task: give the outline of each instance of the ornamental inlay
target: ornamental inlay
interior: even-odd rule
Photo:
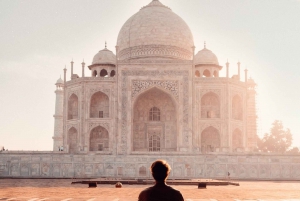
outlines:
[[[110,96],[110,89],[102,88],[91,88],[89,91],[89,97],[90,97],[97,92],[102,92],[108,96],[109,98]]]
[[[98,126],[100,126],[104,128],[109,132],[109,130],[110,124],[107,122],[100,122],[98,123],[90,123],[89,126],[89,131],[90,131],[94,128]]]
[[[166,90],[170,92],[174,95],[175,99],[178,101],[179,96],[178,85],[178,81],[165,81],[141,80],[133,80],[132,83],[132,98],[135,98],[140,92],[144,91],[149,88],[153,86],[157,86],[158,87]]]
[[[67,125],[67,132],[70,128],[74,127],[78,132],[78,125],[76,124],[71,124]]]

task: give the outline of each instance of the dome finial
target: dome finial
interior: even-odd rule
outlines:
[[[105,49],[107,49],[107,42],[105,40]]]
[[[206,49],[206,41],[204,41],[204,49]]]

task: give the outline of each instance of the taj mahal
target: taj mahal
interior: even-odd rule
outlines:
[[[57,87],[56,94],[55,128],[53,150],[57,151],[60,147],[64,147],[67,153],[93,153],[119,155],[173,154],[177,155],[191,153],[228,152],[243,152],[253,149],[256,145],[255,82],[247,78],[247,71],[245,75],[246,82],[242,82],[240,73],[228,78],[229,64],[226,64],[227,77],[219,77],[219,73],[223,68],[219,63],[216,55],[205,47],[196,54],[192,34],[187,24],[169,8],[155,0],[128,19],[119,32],[116,48],[116,55],[105,47],[95,55],[93,61],[88,67],[89,73],[85,72],[86,65],[82,62],[82,75],[73,74],[73,62],[71,62],[71,70],[70,74],[65,73],[64,80],[60,79],[56,82]],[[71,74],[71,80],[67,79]]]
[[[152,177],[148,167],[155,159],[166,159],[173,169],[169,178],[224,178],[229,171],[232,178],[247,179],[300,179],[300,156],[272,155],[255,152],[257,135],[256,95],[254,79],[248,78],[247,71],[241,72],[240,61],[233,66],[228,63],[220,64],[216,56],[205,42],[202,50],[195,52],[195,45],[202,46],[202,44],[194,44],[192,32],[186,22],[158,0],[153,0],[126,21],[119,32],[116,44],[115,54],[105,46],[97,53],[90,64],[81,63],[82,71],[81,75],[73,74],[74,62],[71,62],[70,71],[65,68],[63,78],[56,81],[56,97],[54,119],[53,152],[22,152],[0,154],[0,177],[10,176],[15,177],[49,177],[53,178],[92,177],[145,178]],[[237,68],[238,74],[229,77],[230,68]],[[219,76],[222,69],[227,76]]]

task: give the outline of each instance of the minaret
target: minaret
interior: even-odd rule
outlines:
[[[240,81],[240,67],[241,63],[239,62],[237,63],[238,67],[238,78]]]
[[[247,132],[247,145],[248,149],[253,150],[257,145],[257,123],[256,104],[256,85],[255,81],[251,78],[247,79],[247,83],[246,81],[247,87]]]
[[[71,80],[73,77],[73,71],[74,63],[72,58],[71,65]]]
[[[54,136],[52,137],[53,139],[53,151],[59,151],[59,147],[63,146],[63,102],[64,92],[63,94],[64,81],[60,78],[59,78],[56,83],[56,89],[55,91],[56,95],[55,114],[53,115],[54,119]]]
[[[84,59],[82,63],[81,62],[82,66],[82,77],[85,77],[85,71],[84,67],[85,69],[85,64]]]
[[[229,78],[229,63],[227,59],[226,66],[226,77]]]

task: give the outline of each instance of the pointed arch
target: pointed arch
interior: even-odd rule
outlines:
[[[107,130],[101,126],[96,126],[98,127],[93,128],[90,133],[90,146],[89,150],[92,151],[108,151],[109,149],[109,134]]]
[[[112,70],[110,74],[110,77],[114,77],[116,73],[115,70]]]
[[[108,73],[106,69],[102,69],[100,72],[100,77],[107,77],[108,75]]]
[[[237,129],[234,130],[232,134],[232,150],[234,151],[238,150],[236,149],[239,148],[243,147],[243,139],[242,132],[241,130],[237,128]]]
[[[68,136],[67,140],[69,148],[69,153],[76,153],[77,151],[77,135],[78,133],[76,128],[72,127],[68,130]]]
[[[213,74],[214,77],[219,77],[219,73],[216,69]]]
[[[220,147],[220,135],[218,130],[212,126],[210,126],[208,127],[202,131],[201,136],[201,148],[203,152],[212,152],[216,151],[217,150],[215,149]]]
[[[133,151],[175,151],[177,148],[177,116],[176,103],[171,95],[157,87],[153,87],[142,93],[138,96],[133,104],[133,129],[132,137]],[[153,147],[153,142],[157,144]],[[159,138],[159,146],[157,140]],[[157,137],[151,137],[155,135]]]
[[[68,120],[74,119],[78,119],[78,99],[77,95],[73,94],[69,97],[68,104]]]
[[[195,76],[196,77],[200,77],[200,72],[197,70],[196,69]]]
[[[207,69],[206,68],[203,72],[203,75],[206,77],[211,77],[211,72]]]
[[[109,97],[104,93],[100,91],[99,91],[95,93],[91,96],[90,105],[90,118],[109,118]]]
[[[219,96],[216,94],[212,92],[209,92],[202,96],[201,101],[201,118],[220,118],[220,103]]]
[[[95,69],[92,74],[93,77],[97,77],[97,71]]]
[[[243,120],[243,107],[242,100],[239,95],[235,95],[232,99],[232,118],[236,120]]]

